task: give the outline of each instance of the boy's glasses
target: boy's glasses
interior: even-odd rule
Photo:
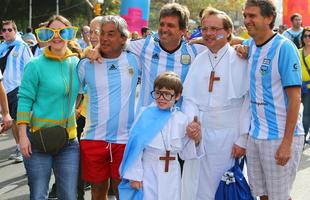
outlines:
[[[7,28],[9,29],[3,28],[0,30],[3,32],[9,31],[7,32],[12,32],[14,30],[11,28]]]
[[[171,92],[163,91],[155,90],[151,92],[151,94],[152,98],[156,100],[160,98],[162,95],[164,99],[168,101],[172,100],[172,98],[176,95],[174,94],[169,93]]]
[[[54,29],[43,27],[44,28],[39,28],[35,30],[35,32],[40,43],[41,42],[48,42],[52,40],[55,36],[56,32],[58,34],[61,39],[65,41],[69,41],[75,38],[78,28],[76,27],[67,27],[59,29]]]

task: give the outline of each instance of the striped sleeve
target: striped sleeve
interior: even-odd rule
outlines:
[[[284,41],[280,49],[278,61],[279,65],[278,64],[279,70],[279,74],[280,72],[282,84],[284,88],[290,86],[301,86],[302,82],[301,73],[301,65],[300,63],[298,51],[292,42],[288,40]]]
[[[82,94],[84,93],[85,83],[85,68],[86,64],[90,61],[86,58],[84,58],[80,60],[77,66],[79,80],[80,84],[79,93]]]

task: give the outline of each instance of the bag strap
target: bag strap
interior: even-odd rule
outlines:
[[[243,170],[244,164],[246,160],[246,156],[243,156],[240,161],[239,163],[239,158],[236,158],[235,161],[235,166],[241,167],[239,168],[242,170]]]
[[[15,46],[9,46],[8,49],[9,49],[6,54],[2,57],[0,58],[2,62],[1,61],[0,69],[2,73],[3,74],[6,67],[6,64],[7,58]]]
[[[68,110],[66,122],[66,126],[65,128],[69,127],[68,126],[69,117],[70,109],[70,103],[72,92],[72,66],[71,57],[70,60],[69,66],[70,72],[69,84],[68,99]]]
[[[309,76],[310,74],[310,70],[307,64],[305,59],[304,48],[302,48],[302,57],[304,64],[306,67],[308,74]]]

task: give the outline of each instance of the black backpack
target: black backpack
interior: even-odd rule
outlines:
[[[291,33],[288,31],[287,32],[290,36],[291,37],[293,42],[296,46],[297,48],[301,48],[301,43],[300,39],[301,33],[299,33],[299,34],[295,36]]]

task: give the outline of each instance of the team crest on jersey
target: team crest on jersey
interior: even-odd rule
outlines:
[[[271,61],[270,59],[265,58],[263,61],[262,66],[261,64],[260,71],[261,75],[263,75],[267,74],[268,71],[270,67]]]
[[[182,54],[181,57],[181,64],[187,65],[191,63],[191,56],[188,54]]]
[[[19,53],[18,51],[14,51],[12,55],[15,57],[18,57]]]
[[[129,66],[128,67],[128,71],[131,76],[133,76],[134,72],[134,71],[133,67]]]

